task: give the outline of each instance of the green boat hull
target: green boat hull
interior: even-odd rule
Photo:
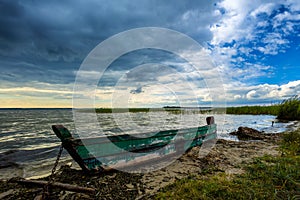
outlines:
[[[71,134],[68,129],[61,125],[53,125],[52,128],[55,133],[60,139],[63,146],[84,171],[102,171],[111,166],[117,165],[121,161],[124,163],[129,163],[147,155],[146,161],[153,159],[150,157],[155,157],[156,160],[162,159],[171,155],[175,155],[179,152],[185,152],[193,147],[202,145],[204,141],[215,140],[217,135],[216,125],[213,117],[209,117],[206,119],[207,125],[198,127],[174,130],[168,130],[152,133],[154,132],[130,135],[126,134],[110,136],[104,136],[92,138],[76,139]],[[146,162],[144,158],[142,162]]]

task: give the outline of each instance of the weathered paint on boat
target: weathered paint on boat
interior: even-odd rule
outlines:
[[[52,128],[55,133],[60,139],[64,148],[65,148],[82,169],[86,171],[101,171],[105,169],[107,164],[103,163],[100,161],[109,160],[109,165],[113,165],[121,161],[130,162],[142,156],[149,155],[148,158],[151,159],[151,153],[155,151],[157,153],[162,157],[169,154],[173,154],[179,151],[182,152],[186,151],[195,146],[200,146],[204,141],[216,139],[216,125],[213,117],[206,117],[207,125],[198,127],[174,130],[167,130],[156,133],[151,132],[132,135],[125,134],[110,136],[104,136],[93,138],[75,139],[69,131],[69,130],[62,125],[53,125]],[[128,156],[128,152],[132,152],[132,156]]]

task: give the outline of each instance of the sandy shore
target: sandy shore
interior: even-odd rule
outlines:
[[[198,147],[194,148],[189,152],[184,155],[169,166],[164,169],[160,170],[144,175],[142,179],[145,189],[145,196],[155,194],[160,188],[168,185],[174,182],[175,180],[184,178],[188,176],[203,174],[203,176],[214,174],[212,173],[224,172],[229,175],[244,173],[240,165],[250,163],[253,158],[262,156],[266,154],[271,155],[278,155],[279,153],[277,144],[272,141],[242,141],[238,142],[232,141],[219,140],[207,156],[203,158],[198,158],[200,148]]]
[[[221,172],[231,175],[243,173],[243,170],[241,166],[251,162],[253,158],[265,155],[279,155],[278,142],[283,134],[271,134],[261,140],[238,141],[232,141],[218,140],[214,147],[210,151],[206,157],[199,157],[200,147],[195,147],[168,166],[162,169],[150,173],[142,174],[133,174],[121,172],[111,172],[106,174],[90,175],[83,174],[82,171],[73,169],[67,166],[61,168],[55,176],[55,181],[93,188],[98,191],[94,194],[86,194],[64,191],[57,189],[52,189],[50,193],[50,199],[149,199],[162,188],[173,183],[179,179],[185,178],[189,176],[200,175],[204,177]],[[5,195],[4,199],[33,199],[37,196],[42,193],[42,189],[35,187],[22,186],[18,184],[4,181],[0,182],[0,199]],[[296,123],[291,129],[299,128],[300,123]]]

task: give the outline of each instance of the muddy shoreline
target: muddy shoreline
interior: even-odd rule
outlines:
[[[215,145],[205,157],[199,157],[200,147],[195,147],[168,166],[156,171],[144,174],[134,174],[122,172],[111,172],[103,174],[91,175],[85,174],[80,170],[73,169],[68,166],[62,166],[54,176],[54,181],[97,189],[95,193],[89,194],[80,193],[65,191],[58,189],[50,189],[49,199],[73,199],[150,199],[162,188],[173,183],[177,180],[192,176],[201,175],[203,178],[220,172],[224,172],[229,175],[242,174],[243,170],[241,166],[250,163],[256,157],[260,157],[264,155],[270,155],[275,156],[280,154],[278,143],[283,133],[278,134],[267,134],[267,137],[257,140],[236,141],[218,140]],[[24,185],[13,183],[13,179],[8,181],[0,181],[0,199],[38,199],[43,191],[40,187]],[[299,122],[289,129],[292,130],[299,127]],[[48,180],[48,177],[46,177],[39,180]]]

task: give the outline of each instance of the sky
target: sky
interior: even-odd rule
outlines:
[[[184,34],[199,43],[205,50],[214,64],[214,73],[209,74],[206,70],[195,72],[189,62],[178,55],[163,50],[143,49],[126,53],[115,60],[107,69],[99,81],[93,97],[95,107],[136,107],[187,106],[204,106],[211,105],[215,102],[224,102],[228,105],[267,105],[277,103],[287,98],[300,94],[300,64],[299,60],[300,50],[300,0],[280,0],[276,1],[258,0],[222,0],[218,1],[196,0],[176,0],[172,1],[162,0],[124,0],[120,1],[86,0],[45,1],[41,0],[0,0],[0,108],[24,108],[73,107],[73,96],[83,98],[90,94],[73,90],[76,77],[84,60],[97,45],[111,37],[124,31],[145,27],[156,27],[170,29]],[[87,78],[100,72],[96,71],[87,72]],[[212,95],[212,90],[221,95],[216,96]],[[188,54],[197,55],[197,52],[184,52]],[[209,82],[216,83],[208,86]]]

